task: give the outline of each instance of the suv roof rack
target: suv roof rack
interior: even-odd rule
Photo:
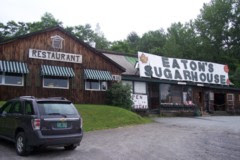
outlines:
[[[35,99],[35,97],[33,96],[21,96],[18,98],[28,98]]]
[[[62,97],[48,97],[48,99],[55,99],[64,100],[68,100],[66,98]]]

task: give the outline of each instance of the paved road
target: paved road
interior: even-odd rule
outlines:
[[[60,148],[49,149],[35,152],[27,158],[19,158],[15,153],[13,144],[2,140],[0,140],[0,159],[2,160],[6,159],[9,160],[14,159],[18,160],[25,159],[44,159],[59,160],[63,159],[68,160],[72,160],[76,159],[83,160],[152,160],[227,160],[239,160],[240,154],[240,117],[235,116],[233,117],[211,117],[189,118],[156,118],[154,123],[143,125],[132,126],[121,128],[91,132],[85,134],[81,146],[74,151],[65,151]]]

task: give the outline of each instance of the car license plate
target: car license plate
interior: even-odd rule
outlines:
[[[67,128],[67,122],[57,122],[57,128]]]

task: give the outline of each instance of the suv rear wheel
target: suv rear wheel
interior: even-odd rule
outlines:
[[[25,156],[29,154],[30,153],[27,149],[27,145],[26,141],[27,143],[26,137],[24,133],[25,132],[19,132],[16,137],[16,141],[15,145],[17,154],[21,156]]]
[[[73,144],[72,145],[64,146],[65,150],[73,150],[77,148],[77,146]]]

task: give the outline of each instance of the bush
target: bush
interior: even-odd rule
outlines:
[[[131,90],[130,86],[126,85],[124,85],[121,83],[114,83],[111,88],[107,91],[107,103],[110,105],[117,106],[123,108],[128,109],[130,110],[133,103],[131,99]]]

